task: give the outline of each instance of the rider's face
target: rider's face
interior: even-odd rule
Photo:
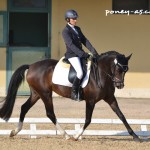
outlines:
[[[73,18],[75,19],[70,19],[70,24],[75,26],[77,22],[77,18]]]

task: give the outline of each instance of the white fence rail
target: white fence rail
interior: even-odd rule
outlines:
[[[36,138],[37,135],[60,135],[60,133],[56,130],[38,130],[36,124],[44,124],[53,123],[47,118],[25,118],[24,123],[26,123],[30,124],[30,129],[28,130],[21,130],[19,133],[19,135],[28,135],[32,138]],[[148,131],[147,126],[150,125],[150,119],[127,119],[128,123],[131,125],[139,125],[140,127],[140,131],[135,131],[135,133],[139,136],[146,137],[150,136],[150,131]],[[83,135],[103,136],[127,136],[129,135],[126,129],[125,131],[119,130],[85,130],[84,134]],[[75,124],[75,129],[73,130],[66,130],[66,132],[70,135],[72,135],[76,133],[80,128],[80,124],[84,124],[85,120],[86,119],[80,118],[58,118],[58,122],[61,124]],[[118,119],[92,119],[91,125],[92,124],[113,124],[117,125],[118,124],[122,124],[122,122]],[[0,130],[0,135],[9,135],[11,131],[12,130]],[[18,123],[19,119],[17,118],[12,118],[7,122],[10,123]],[[0,119],[0,124],[5,123],[6,123],[4,120]]]

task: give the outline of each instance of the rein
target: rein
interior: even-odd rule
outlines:
[[[116,77],[115,78],[115,74],[110,75],[110,74],[104,71],[103,72],[109,77],[110,77],[113,82],[117,83],[115,80],[115,79],[119,81],[118,82],[120,81],[121,83],[122,81]]]
[[[99,89],[100,88],[102,87],[101,79],[99,73],[98,61],[97,60],[93,62],[93,69],[95,81],[97,81],[97,85]]]

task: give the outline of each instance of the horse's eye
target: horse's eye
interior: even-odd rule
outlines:
[[[119,73],[126,72],[128,71],[128,66],[123,65],[125,66],[121,65],[116,66],[119,67],[117,69]]]
[[[127,72],[128,71],[128,67],[123,67],[124,72]]]

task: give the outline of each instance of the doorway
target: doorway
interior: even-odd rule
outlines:
[[[10,79],[14,71],[20,66],[24,64],[29,64],[29,65],[37,61],[44,60],[42,59],[50,58],[50,50],[51,52],[50,45],[51,41],[50,40],[50,28],[51,22],[50,24],[51,19],[50,8],[51,5],[50,0],[37,0],[39,1],[32,0],[28,0],[28,4],[26,0],[19,1],[21,0],[14,1],[10,0],[9,0],[8,8],[8,30],[9,32],[7,52],[7,88],[10,81]],[[30,91],[27,83],[25,82],[26,83],[22,84],[19,90],[18,95],[29,95]]]

